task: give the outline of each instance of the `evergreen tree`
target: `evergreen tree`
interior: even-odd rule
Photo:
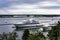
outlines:
[[[16,32],[12,32],[13,36],[12,34],[13,38],[13,40],[16,40],[17,34]]]
[[[29,30],[27,29],[25,29],[22,37],[22,40],[27,40],[29,36]]]
[[[57,25],[52,27],[52,29],[48,32],[48,36],[50,40],[59,40],[60,38],[60,23],[59,21]]]
[[[8,40],[13,40],[12,33],[9,33]]]
[[[16,40],[17,34],[16,32],[11,32],[13,33],[9,32],[8,34],[4,32],[1,34],[0,35],[0,40]]]
[[[44,37],[43,33],[39,32],[31,34],[30,34],[28,38],[28,40],[46,40],[45,35]]]

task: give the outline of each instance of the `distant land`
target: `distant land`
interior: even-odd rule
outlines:
[[[45,15],[41,14],[0,14],[0,17],[31,17],[29,16],[38,17],[60,17],[60,15],[49,15],[43,14]]]
[[[48,15],[44,14],[46,15],[40,14],[7,14],[3,15],[5,14],[0,14],[0,18],[9,17],[32,17],[30,16],[37,17],[60,17],[60,15]]]

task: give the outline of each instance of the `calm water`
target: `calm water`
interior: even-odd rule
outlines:
[[[0,33],[7,32],[5,33],[16,31],[19,36],[18,38],[22,39],[21,38],[24,30],[18,30],[18,31],[14,29],[16,28],[11,28],[15,26],[13,25],[0,25]],[[0,24],[13,24],[20,23],[26,20],[31,19],[29,18],[0,18]],[[39,21],[39,22],[45,25],[47,25],[47,24],[57,22],[60,18],[60,17],[55,17],[52,19],[51,17],[47,18],[49,17],[43,17],[39,18],[34,18],[34,19]],[[38,30],[39,29],[35,30],[30,30],[30,32],[33,32]],[[47,34],[47,32],[44,32],[44,34]],[[44,24],[44,23],[45,23],[45,24]]]

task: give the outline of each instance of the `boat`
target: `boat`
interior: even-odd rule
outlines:
[[[38,22],[39,21],[33,20],[28,20],[20,24],[15,24],[15,26],[18,30],[18,28],[23,29],[30,29],[34,28],[34,29],[42,27],[43,25]]]

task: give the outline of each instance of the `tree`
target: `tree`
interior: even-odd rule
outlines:
[[[17,34],[16,32],[11,32],[13,33],[9,32],[8,34],[4,32],[1,34],[0,35],[0,40],[16,40]]]
[[[59,40],[60,38],[60,23],[59,21],[57,25],[52,27],[52,29],[48,32],[48,36],[50,40]]]
[[[9,33],[9,35],[8,40],[16,40],[17,34],[16,32],[11,32],[13,33]]]
[[[8,40],[13,40],[12,33],[9,32]]]
[[[25,29],[22,37],[22,40],[27,40],[29,36],[29,30],[27,29]]]
[[[12,34],[13,38],[13,40],[16,40],[17,34],[16,32],[12,32],[13,36]]]
[[[28,40],[46,40],[45,35],[44,37],[43,33],[39,32],[31,34],[30,34],[28,38]]]

